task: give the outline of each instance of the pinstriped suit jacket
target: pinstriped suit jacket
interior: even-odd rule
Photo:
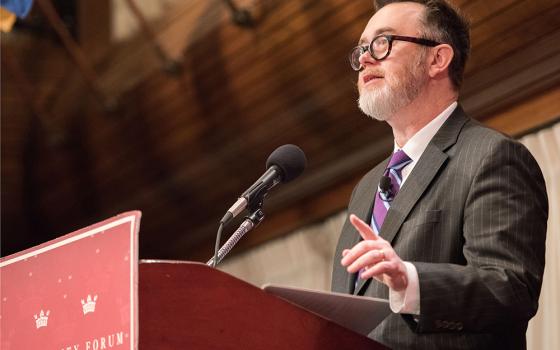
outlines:
[[[393,349],[522,349],[526,347],[525,334],[528,320],[536,313],[544,268],[544,254],[548,205],[543,176],[535,160],[523,145],[468,118],[459,106],[444,124],[429,144],[393,202],[379,234],[390,243],[401,258],[414,264],[419,274],[421,314],[415,321],[411,315],[390,314],[369,336]],[[360,283],[354,291],[354,278],[340,264],[342,250],[353,246],[360,240],[359,235],[348,220],[343,227],[334,259],[332,291],[388,298],[388,288],[380,282],[371,279]],[[387,164],[387,159],[365,175],[355,188],[348,209],[366,222],[370,221],[375,192],[381,176]]]

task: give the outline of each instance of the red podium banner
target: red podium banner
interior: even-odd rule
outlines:
[[[128,212],[38,246],[0,259],[0,349],[7,350],[37,349],[70,350],[136,349],[138,342],[137,306],[138,235],[140,212]]]

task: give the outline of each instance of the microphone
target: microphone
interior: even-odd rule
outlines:
[[[385,193],[391,190],[392,185],[391,180],[389,176],[383,175],[380,180],[379,187],[381,192],[385,192]]]
[[[206,264],[215,267],[242,237],[262,221],[265,216],[260,207],[264,198],[270,189],[280,183],[288,182],[294,179],[302,173],[307,164],[307,160],[303,151],[297,146],[291,144],[287,144],[279,147],[271,153],[267,160],[266,165],[267,171],[250,187],[249,187],[226,213],[220,221],[215,244],[214,255]],[[252,211],[252,212],[228,240],[220,250],[219,246],[223,229],[230,221],[247,207]]]
[[[391,179],[388,175],[383,175],[380,180],[379,187],[379,195],[380,199],[387,202],[387,201],[391,201],[393,200],[392,185]]]
[[[306,167],[307,161],[305,154],[297,145],[287,144],[279,147],[271,153],[266,162],[266,171],[252,186],[248,188],[228,210],[220,222],[224,226],[246,208],[251,206],[260,204],[270,189],[280,183],[285,183],[294,179],[300,175]]]

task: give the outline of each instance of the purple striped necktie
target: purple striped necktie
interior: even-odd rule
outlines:
[[[379,187],[376,193],[373,214],[372,212],[371,227],[378,236],[392,201],[399,192],[402,181],[402,169],[412,161],[402,149],[393,154],[385,171],[384,176],[390,177],[391,187],[388,193],[383,192]]]
[[[391,188],[389,194],[385,193],[378,187],[375,197],[374,208],[371,219],[371,226],[375,234],[379,235],[380,230],[390,207],[392,201],[396,196],[400,189],[402,181],[402,169],[412,161],[402,149],[393,154],[385,171],[383,176],[388,176],[391,181]],[[360,278],[360,276],[363,270],[360,270],[357,278],[355,282],[355,287],[356,289]]]

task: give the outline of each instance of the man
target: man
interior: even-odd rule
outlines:
[[[470,45],[468,23],[443,0],[377,2],[375,15],[371,18],[350,58],[352,66],[358,72],[359,106],[365,114],[388,123],[392,127],[395,143],[394,154],[365,175],[354,190],[349,206],[350,217],[344,225],[335,256],[332,291],[388,298],[393,312],[369,336],[391,348],[436,349],[521,349],[526,347],[525,334],[529,319],[536,313],[544,268],[545,237],[548,208],[544,181],[538,165],[524,146],[469,119],[457,103],[459,89]]]

